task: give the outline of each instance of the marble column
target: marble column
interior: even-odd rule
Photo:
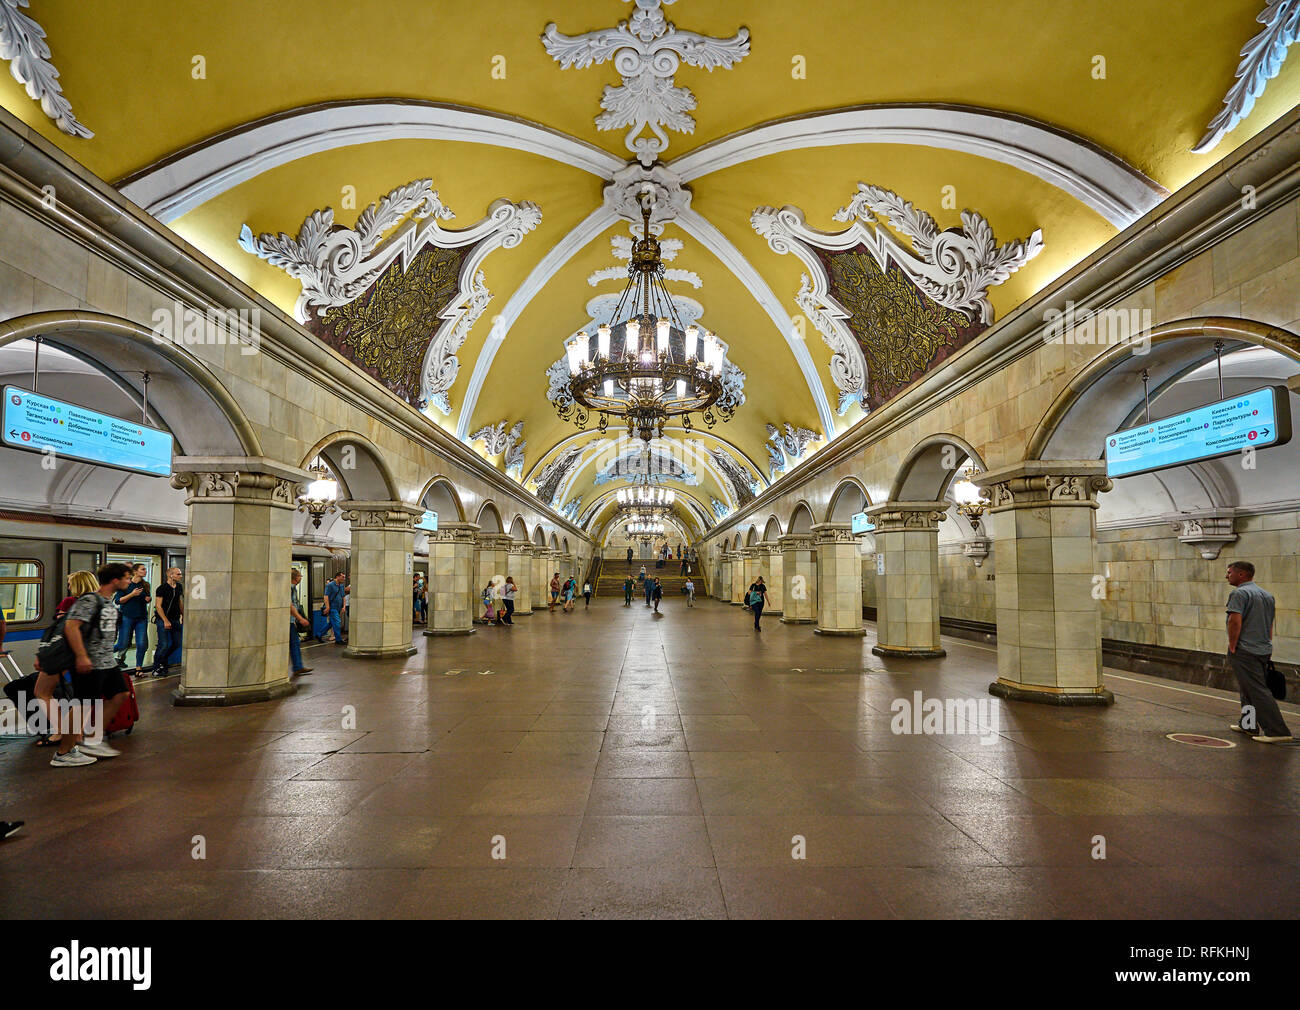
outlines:
[[[443,522],[429,537],[429,617],[425,635],[429,637],[472,634],[475,611],[471,604],[475,567],[475,537],[479,529],[475,523]]]
[[[1110,705],[1115,698],[1103,685],[1099,599],[1106,587],[1095,569],[1095,513],[1098,495],[1114,487],[1101,461],[1027,461],[978,476],[982,495],[991,500],[988,519],[994,544],[998,662],[998,678],[989,691],[1000,698],[1064,705]]]
[[[763,545],[762,549],[766,555],[766,574],[765,579],[768,589],[768,603],[764,614],[780,615],[783,611],[784,588],[783,567],[783,554],[779,544],[774,542],[770,542]]]
[[[732,581],[731,577],[732,555],[724,552],[719,559],[717,569],[717,574],[714,597],[724,602],[729,602],[731,595]]]
[[[794,533],[781,536],[777,541],[782,554],[783,600],[782,624],[815,624],[817,611],[817,557],[815,543],[811,533]]]
[[[546,606],[546,584],[551,581],[551,574],[545,567],[551,562],[547,556],[545,547],[534,547],[529,556],[529,567],[532,577],[529,581],[529,594],[532,599],[532,610],[537,611]]]
[[[181,681],[172,696],[178,706],[228,705],[262,701],[292,693],[288,652],[291,549],[296,498],[308,476],[304,471],[261,458],[176,457],[171,486],[186,491],[189,516],[189,553],[185,576],[185,659]]]
[[[507,574],[513,578],[518,590],[515,598],[515,616],[532,616],[532,547],[527,541],[516,541],[511,544],[509,550]]]
[[[413,560],[414,534],[413,524],[422,514],[422,510],[398,501],[341,501],[338,506],[351,527],[350,587],[348,643],[341,654],[348,658],[386,658],[413,655],[409,565]]]
[[[825,523],[813,525],[811,530],[817,550],[817,625],[815,633],[842,636],[861,636],[865,634],[862,621],[861,567],[860,546],[848,523]]]
[[[476,621],[481,621],[483,610],[481,597],[484,589],[490,581],[494,598],[499,598],[508,570],[509,549],[513,541],[507,533],[480,533],[477,537],[477,554],[474,593],[475,607],[474,613]]]
[[[754,546],[745,548],[742,552],[744,573],[742,593],[742,601],[750,585],[761,575],[767,576],[763,562],[766,560],[766,552],[759,547]]]
[[[939,593],[938,524],[946,519],[947,502],[883,502],[867,510],[873,523],[877,562],[875,578],[875,603],[877,611],[877,643],[871,651],[877,655],[928,658],[947,655],[940,642]]]
[[[729,602],[733,605],[743,605],[743,600],[748,584],[745,580],[745,556],[742,548],[732,552],[731,579]]]

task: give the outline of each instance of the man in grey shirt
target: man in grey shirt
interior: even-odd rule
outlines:
[[[1266,668],[1273,649],[1271,642],[1275,611],[1274,597],[1253,582],[1254,566],[1251,562],[1235,561],[1227,567],[1226,581],[1233,587],[1226,604],[1227,616],[1228,658],[1240,686],[1242,719],[1233,729],[1250,734],[1257,742],[1268,743],[1292,742],[1293,738],[1267,685]]]

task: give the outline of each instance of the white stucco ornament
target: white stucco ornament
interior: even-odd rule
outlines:
[[[670,144],[665,129],[691,134],[695,124],[689,113],[698,103],[690,89],[676,86],[674,76],[681,63],[709,70],[731,67],[749,54],[749,31],[741,27],[731,39],[716,38],[680,30],[665,18],[661,7],[676,0],[634,0],[636,8],[628,21],[620,21],[617,27],[574,36],[562,35],[552,21],[541,35],[546,51],[565,69],[573,67],[580,69],[612,60],[622,80],[621,86],[606,86],[601,100],[602,114],[594,119],[599,130],[612,130],[629,127],[624,143],[643,165],[650,167]],[[642,136],[648,128],[652,135]]]
[[[59,72],[50,61],[51,51],[45,40],[45,31],[37,22],[19,9],[29,7],[29,0],[0,0],[0,57],[10,62],[11,75],[26,91],[29,97],[39,102],[44,112],[67,135],[83,138],[93,137],[94,133],[78,121],[58,81]]]

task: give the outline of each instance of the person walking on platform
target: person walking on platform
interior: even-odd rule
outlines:
[[[563,611],[567,613],[572,611],[575,605],[576,583],[573,578],[569,578],[564,585],[563,592],[564,602]]]
[[[647,607],[651,606],[652,599],[655,580],[648,577],[643,581],[643,588]]]
[[[503,619],[506,626],[514,627],[512,618],[515,608],[515,603],[519,589],[511,576],[507,576],[502,592],[502,601],[504,605]]]
[[[767,591],[761,575],[756,577],[755,582],[751,584],[747,591],[746,602],[754,615],[754,630],[761,632],[760,620],[764,607],[767,602]]]
[[[150,586],[144,579],[148,569],[143,563],[130,567],[131,577],[127,587],[116,595],[115,601],[119,614],[118,636],[115,647],[118,664],[124,665],[126,656],[134,638],[136,654],[133,676],[140,677],[147,646],[148,617],[152,602]]]
[[[630,570],[633,563],[634,555],[633,549],[630,545],[627,549],[626,554],[627,563],[629,570]]]
[[[659,613],[659,606],[663,595],[662,586],[660,581],[657,577],[653,582],[652,594],[654,610],[654,613]]]
[[[119,614],[113,595],[126,589],[132,578],[131,569],[124,563],[108,563],[99,568],[97,574],[98,587],[96,592],[83,594],[69,609],[64,627],[65,639],[74,657],[73,691],[76,698],[87,710],[83,723],[84,740],[77,747],[78,754],[98,759],[114,757],[122,753],[106,743],[103,733],[129,695],[128,683],[114,662],[113,644],[115,639]],[[102,701],[102,709],[96,712],[94,705]],[[65,763],[86,763],[79,760]]]
[[[561,584],[559,576],[559,572],[556,572],[549,584],[550,599],[549,606],[549,612],[553,612],[559,597],[561,588]]]
[[[693,581],[688,578],[683,587],[687,602],[687,608],[693,608],[694,604],[695,588]]]
[[[625,599],[625,607],[630,607],[634,591],[634,582],[630,574],[625,580],[623,588]]]
[[[289,647],[292,673],[303,675],[313,671],[303,665],[299,632],[300,627],[309,627],[310,623],[306,617],[302,607],[299,591],[302,575],[298,569],[291,569],[291,589],[289,635]]]
[[[1266,681],[1272,653],[1272,635],[1275,616],[1274,596],[1253,582],[1255,570],[1251,562],[1235,561],[1227,567],[1226,580],[1233,588],[1226,605],[1227,619],[1228,659],[1239,685],[1242,716],[1240,723],[1232,724],[1231,729],[1250,735],[1260,743],[1289,743],[1294,740]]]
[[[166,677],[169,666],[176,660],[181,648],[183,621],[183,603],[184,591],[181,585],[182,573],[180,568],[174,567],[168,569],[165,582],[159,586],[154,598],[155,621],[157,636],[152,672],[154,677]]]
[[[590,601],[592,594],[592,587],[589,582],[585,582],[583,588],[583,594],[585,602],[584,609],[589,609]]]
[[[343,645],[346,640],[343,635],[342,626],[342,616],[346,591],[345,586],[346,576],[345,572],[338,572],[333,579],[326,583],[324,604],[322,610],[328,625],[333,632],[335,645]]]

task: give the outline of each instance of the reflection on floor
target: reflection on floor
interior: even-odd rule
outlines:
[[[1108,680],[1119,701],[1110,710],[1062,710],[1022,704],[1000,706],[995,733],[895,734],[895,699],[984,698],[995,667],[991,649],[953,639],[944,661],[881,660],[869,654],[873,640],[826,639],[767,618],[760,636],[742,609],[704,600],[692,611],[670,598],[662,616],[598,599],[590,610],[520,617],[516,629],[482,628],[468,639],[417,639],[420,653],[407,661],[356,662],[322,646],[306,653],[317,670],[283,701],[235,709],[172,709],[163,683],[141,687],[142,721],[117,758],[85,769],[57,769],[25,738],[0,741],[5,817],[26,819],[25,832],[0,845],[0,914],[12,917],[600,917],[1243,917],[1291,915],[1286,897],[1300,889],[1300,754],[1239,739],[1235,750],[1201,749],[1168,741],[1164,734],[1184,730],[1227,738],[1235,707],[1227,696],[1124,674]]]

